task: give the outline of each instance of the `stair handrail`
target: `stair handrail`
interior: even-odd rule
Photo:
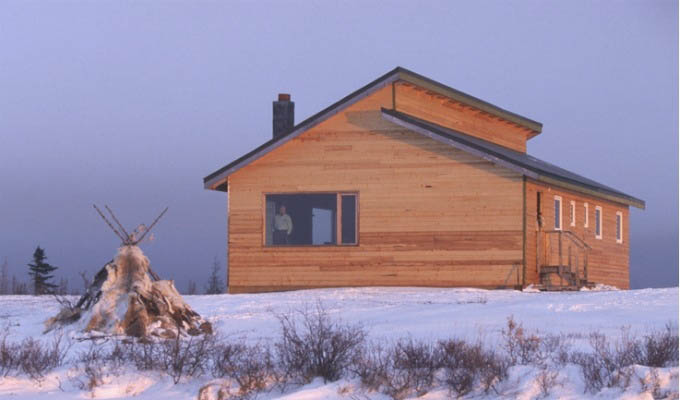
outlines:
[[[546,240],[548,235],[553,234],[559,234],[559,258],[558,263],[561,272],[562,264],[562,237],[566,236],[575,246],[581,250],[584,258],[583,269],[583,277],[587,282],[588,276],[588,254],[592,248],[581,238],[577,236],[574,232],[567,230],[549,230],[543,231],[546,235]],[[545,257],[546,257],[545,262],[548,262],[549,255],[546,252]],[[575,273],[580,281],[579,273],[578,269]],[[571,262],[569,260],[569,269],[572,270]],[[562,277],[560,272],[560,282],[562,285]],[[552,248],[551,253],[555,250]]]
[[[583,248],[585,248],[589,250],[592,249],[584,240],[577,236],[574,232],[567,230],[548,230],[543,232],[548,233],[561,233],[565,234],[572,239],[579,245]]]

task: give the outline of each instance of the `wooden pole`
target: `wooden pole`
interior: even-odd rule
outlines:
[[[562,231],[559,231],[558,236],[558,273],[560,277],[560,286],[563,286],[562,267],[562,259],[563,261],[562,254]]]
[[[577,288],[580,287],[581,282],[580,281],[579,262],[578,251],[577,254],[575,261],[575,273]]]
[[[569,276],[571,279],[571,273],[573,272],[572,263],[572,248],[571,243],[569,243],[568,248],[568,267],[570,275]]]

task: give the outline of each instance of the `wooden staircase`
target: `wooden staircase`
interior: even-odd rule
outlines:
[[[588,255],[591,248],[587,243],[570,231],[555,230],[539,232],[544,235],[541,241],[543,244],[542,259],[539,263],[539,273],[540,283],[538,289],[548,291],[575,291],[583,287],[590,287],[594,284],[588,281]]]

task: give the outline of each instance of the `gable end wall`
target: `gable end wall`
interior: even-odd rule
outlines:
[[[471,286],[492,288],[520,284],[523,260],[523,179],[521,175],[397,126],[381,118],[380,107],[392,108],[393,100],[392,86],[388,86],[355,104],[229,176],[229,291],[233,293],[320,287],[355,286]],[[267,247],[263,245],[264,193],[289,192],[320,192],[325,191],[350,191],[359,193],[359,245],[353,246],[295,247]]]

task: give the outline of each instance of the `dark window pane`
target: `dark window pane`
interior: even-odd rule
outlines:
[[[555,229],[561,229],[561,200],[557,199],[556,198],[554,203],[555,213]]]
[[[336,231],[337,194],[321,194],[272,194],[266,196],[266,208],[265,241],[266,245],[330,245],[337,244]]]
[[[342,219],[341,224],[342,244],[354,244],[357,242],[356,237],[356,195],[341,195],[341,205],[342,211],[341,217]]]

